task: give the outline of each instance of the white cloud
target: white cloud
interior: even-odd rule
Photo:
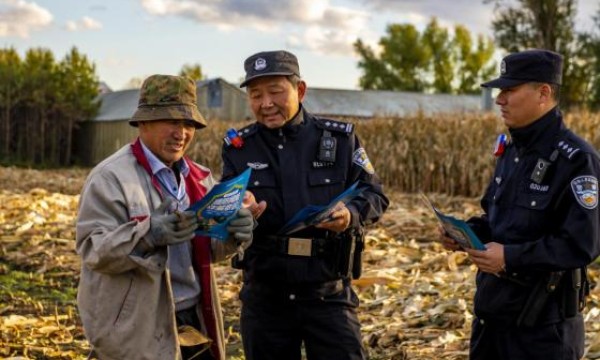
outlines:
[[[39,30],[50,25],[53,19],[53,15],[46,9],[38,5],[34,2],[29,2],[22,0],[4,0],[0,2],[0,37],[15,36],[25,38],[29,37],[31,31]]]
[[[436,17],[441,25],[452,28],[458,24],[466,26],[473,33],[477,34],[492,35],[491,21],[493,16],[494,4],[492,3],[485,4],[483,0],[455,0],[451,1],[429,0],[405,0],[401,1],[393,0],[351,0],[353,2],[374,10],[379,14],[391,14],[389,18],[395,18],[394,23],[413,23],[417,28],[425,27],[432,17]]]
[[[305,48],[328,54],[332,53],[348,55],[353,53],[352,44],[358,36],[366,31],[367,23],[369,16],[367,12],[351,9],[346,7],[330,5],[330,0],[289,0],[285,1],[259,0],[250,1],[246,0],[140,0],[143,8],[149,13],[156,16],[176,16],[185,17],[197,22],[215,25],[220,29],[224,31],[242,27],[247,27],[266,32],[281,32],[286,36],[288,45],[294,48]]]
[[[67,31],[90,30],[97,30],[102,28],[102,24],[98,21],[94,19],[87,16],[85,16],[78,21],[67,21],[66,25]]]

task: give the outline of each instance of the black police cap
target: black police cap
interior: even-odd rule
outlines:
[[[245,80],[240,85],[240,87],[245,87],[251,80],[265,76],[275,76],[279,75],[284,76],[295,75],[300,76],[298,61],[295,55],[289,52],[282,50],[277,51],[270,51],[257,53],[247,58],[244,63],[244,67],[246,72]]]
[[[480,85],[483,87],[498,88],[508,88],[529,82],[535,82],[555,84],[560,85],[562,80],[562,64],[563,62],[561,54],[546,50],[528,50],[511,54],[503,58],[500,69],[501,71],[500,77]]]

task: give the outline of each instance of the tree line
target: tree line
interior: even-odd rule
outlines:
[[[73,164],[74,132],[80,122],[94,117],[99,107],[95,100],[98,96],[99,82],[95,72],[95,65],[76,49],[72,48],[64,58],[57,62],[50,50],[39,48],[29,49],[22,59],[14,48],[0,49],[0,160],[6,163],[15,164],[53,166],[68,165]]]
[[[353,45],[360,58],[358,65],[362,72],[359,82],[363,89],[410,91],[438,93],[469,94],[480,93],[480,83],[498,75],[497,65],[493,59],[496,44],[504,54],[535,48],[552,50],[561,53],[564,57],[563,83],[561,87],[561,102],[563,106],[596,109],[600,108],[600,6],[595,15],[590,15],[593,22],[592,29],[575,31],[575,17],[577,13],[577,0],[482,0],[495,8],[492,24],[494,40],[479,35],[474,38],[463,25],[454,26],[453,34],[447,29],[440,26],[434,17],[421,33],[413,24],[390,24],[374,49],[359,39]]]
[[[531,48],[542,48],[557,51],[565,56],[561,101],[564,106],[596,109],[600,108],[600,6],[593,18],[593,29],[577,32],[574,27],[578,0],[481,0],[496,9],[492,27],[495,39],[472,35],[466,27],[457,24],[452,30],[442,27],[434,17],[421,32],[413,24],[389,24],[376,49],[371,47],[360,39],[355,40],[354,49],[360,57],[358,65],[362,72],[358,85],[363,89],[408,91],[459,94],[476,94],[480,92],[480,83],[496,76],[498,65],[494,60],[497,44],[504,54]],[[0,163],[51,166],[71,165],[76,161],[74,135],[80,122],[94,118],[100,106],[98,101],[99,83],[94,64],[74,47],[58,62],[50,50],[39,48],[29,49],[23,58],[12,48],[0,49]],[[205,77],[200,64],[185,64],[179,73],[200,81]]]
[[[0,49],[0,163],[54,167],[71,165],[77,162],[76,156],[77,152],[75,137],[80,123],[96,116],[100,106],[98,98],[100,84],[94,64],[74,47],[66,55],[63,59],[57,60],[51,50],[40,48],[29,49],[22,59],[14,48]],[[197,80],[204,78],[200,64],[185,64],[178,74]]]

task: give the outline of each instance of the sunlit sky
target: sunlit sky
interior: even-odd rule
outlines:
[[[200,64],[207,77],[221,77],[236,84],[243,75],[243,60],[257,51],[284,49],[294,52],[299,58],[302,76],[310,86],[356,90],[361,73],[357,65],[358,59],[351,44],[358,38],[373,46],[385,33],[386,26],[391,23],[412,23],[421,31],[434,15],[443,27],[453,28],[455,24],[465,25],[472,33],[492,36],[490,25],[495,7],[480,0],[0,0],[0,40],[3,47],[14,47],[23,56],[28,48],[41,47],[49,49],[60,60],[74,45],[95,64],[98,77],[114,90],[122,89],[134,78],[144,78],[155,73],[176,74],[184,64]],[[592,24],[591,17],[598,10],[599,0],[579,0],[577,26],[581,30],[590,30]]]

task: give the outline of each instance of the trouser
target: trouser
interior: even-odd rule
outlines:
[[[580,314],[574,317],[550,324],[528,327],[518,327],[514,325],[502,325],[475,318],[472,325],[472,333],[470,345],[470,360],[579,360],[583,356],[585,332],[582,315]]]
[[[204,345],[199,345],[197,346],[181,346],[180,348],[182,355],[182,360],[215,360],[211,353],[209,349]],[[201,325],[198,316],[194,307],[176,312],[176,322],[178,327],[185,325],[191,326],[200,331],[201,329]]]
[[[258,296],[242,289],[241,332],[246,360],[300,360],[302,343],[304,343],[307,360],[365,360],[366,356],[361,341],[360,326],[356,312],[358,298],[349,286],[344,286],[340,293],[319,298],[305,299]]]

